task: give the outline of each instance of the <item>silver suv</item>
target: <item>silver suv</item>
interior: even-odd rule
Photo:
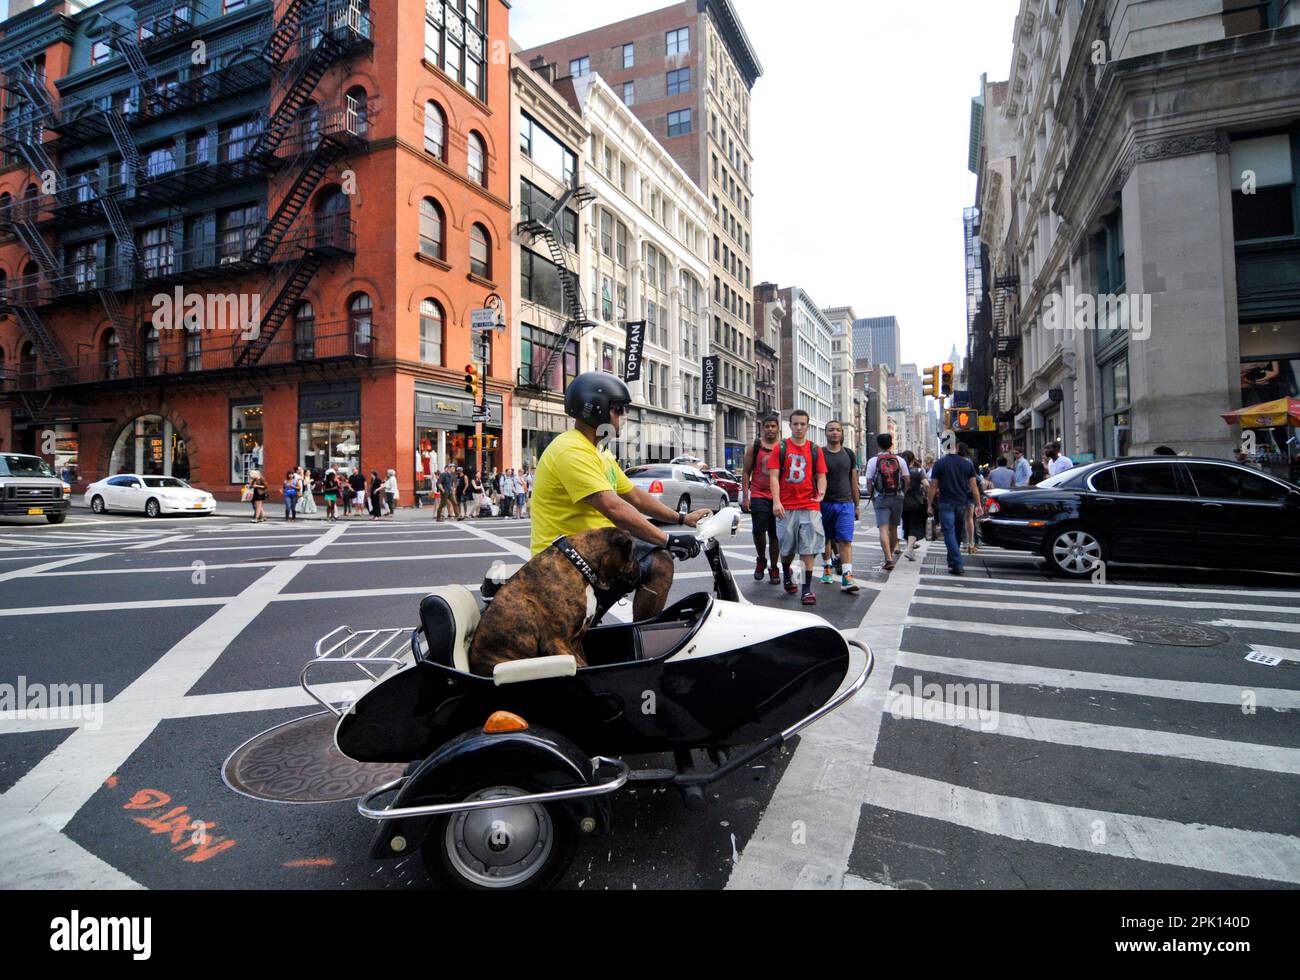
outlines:
[[[0,516],[44,516],[51,525],[65,522],[70,505],[71,489],[41,457],[10,453],[0,453]]]

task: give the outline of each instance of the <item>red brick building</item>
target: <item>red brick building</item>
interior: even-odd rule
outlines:
[[[0,448],[42,452],[54,465],[74,468],[79,486],[121,470],[177,474],[230,500],[253,467],[264,470],[272,487],[294,465],[396,469],[405,504],[422,469],[450,461],[473,465],[471,404],[464,392],[464,368],[471,359],[470,315],[494,294],[510,309],[510,95],[507,4],[502,0],[451,0],[422,4],[382,0],[262,0],[197,4],[189,0],[109,0],[82,12],[53,0],[0,24],[0,65],[5,83],[0,208]],[[489,434],[502,436],[514,377],[503,337],[488,372]],[[512,465],[499,454],[486,465]]]

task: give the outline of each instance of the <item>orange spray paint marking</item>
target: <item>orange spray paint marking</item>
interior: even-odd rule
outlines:
[[[172,800],[170,795],[157,790],[148,789],[137,792],[123,808],[129,810],[154,810],[151,814],[132,819],[157,835],[167,834],[172,853],[191,852],[182,859],[189,863],[201,863],[234,846],[237,841],[208,832],[217,824],[191,817],[184,805],[166,809]]]
[[[135,793],[127,803],[123,805],[123,809],[132,810],[145,810],[158,808],[167,805],[171,800],[170,795],[157,790],[147,789]]]
[[[335,859],[321,858],[319,859],[303,859],[285,862],[282,867],[289,868],[320,867],[332,867],[335,863]]]
[[[105,782],[105,786],[109,788],[115,788],[118,784],[118,777],[115,775],[110,775]]]

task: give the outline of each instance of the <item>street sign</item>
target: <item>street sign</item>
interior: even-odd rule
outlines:
[[[490,332],[497,329],[497,311],[491,308],[471,309],[471,330],[475,332]]]
[[[485,410],[476,406],[472,414],[471,421],[474,423],[490,423],[492,420],[491,408],[490,407]]]
[[[988,432],[997,432],[997,425],[995,417],[991,416],[979,416],[979,430],[981,433]]]
[[[704,357],[702,365],[703,371],[702,396],[701,405],[716,405],[718,401],[718,375],[720,371],[720,356],[716,355]]]

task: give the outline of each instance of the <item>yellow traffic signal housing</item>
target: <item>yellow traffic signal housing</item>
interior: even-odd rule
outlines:
[[[941,392],[944,397],[951,397],[954,391],[954,385],[955,365],[952,363],[944,363],[941,369]]]
[[[940,397],[941,387],[941,369],[938,365],[927,370],[924,380],[923,395],[936,398]]]
[[[477,403],[482,390],[482,380],[479,375],[477,367],[472,364],[468,364],[465,369],[465,392],[473,397]]]

